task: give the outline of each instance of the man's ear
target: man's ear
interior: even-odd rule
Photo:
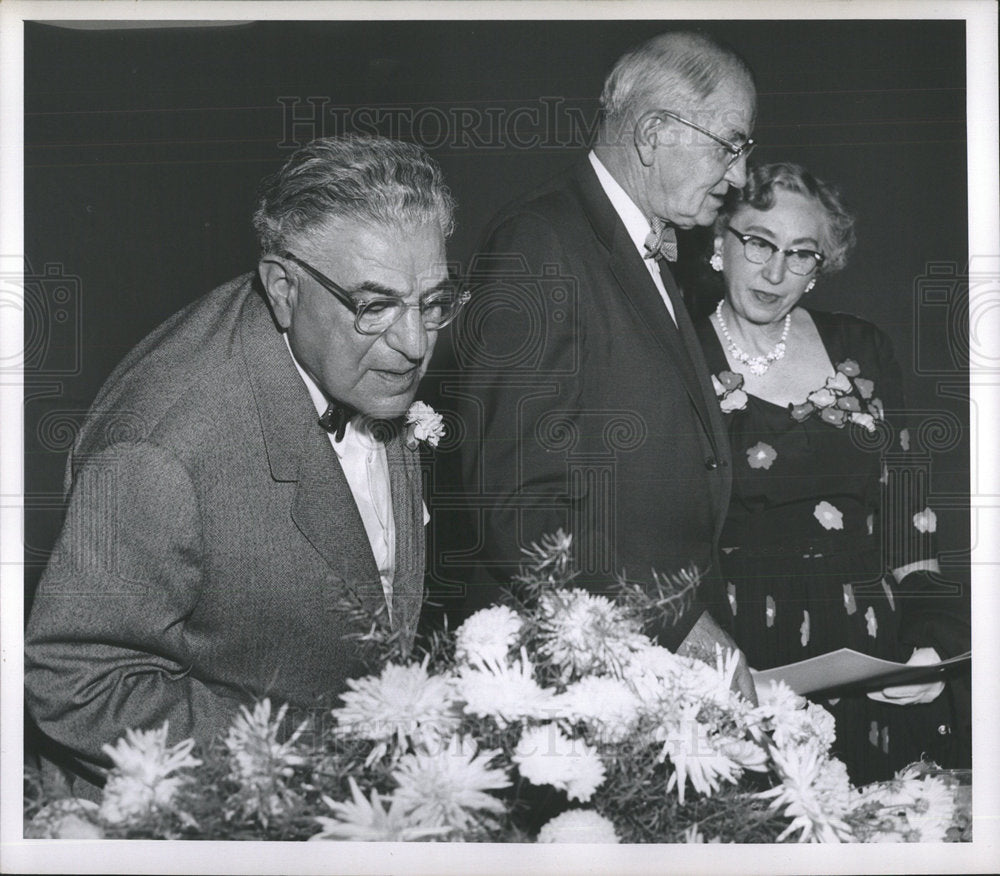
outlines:
[[[663,123],[663,119],[653,109],[640,115],[633,130],[633,138],[635,147],[641,163],[646,167],[652,166],[658,143],[658,130]]]
[[[288,266],[275,257],[266,257],[258,264],[258,271],[275,319],[282,328],[287,330],[290,326],[297,301],[298,285]]]

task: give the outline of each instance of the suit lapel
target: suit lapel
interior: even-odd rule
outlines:
[[[297,527],[331,568],[331,585],[338,581],[353,590],[367,610],[376,612],[384,606],[384,598],[376,564],[361,518],[340,465],[326,435],[318,425],[316,411],[259,289],[247,295],[241,316],[241,338],[244,360],[257,409],[271,475],[277,481],[298,482],[290,513]]]
[[[597,237],[610,252],[609,267],[620,287],[621,292],[676,368],[715,457],[720,465],[729,467],[731,456],[718,404],[704,359],[688,314],[671,273],[667,270],[660,272],[677,316],[677,325],[672,321],[654,282],[624,225],[604,191],[589,161],[586,157],[577,167],[574,177],[585,212]],[[730,496],[731,482],[729,477],[712,479],[720,484],[712,496],[716,512],[716,538],[721,533]]]
[[[402,433],[397,433],[385,444],[390,480],[396,545],[393,590],[393,628],[399,631],[407,652],[412,644],[422,602],[425,558],[425,539],[423,519],[422,484],[418,453],[406,448]]]
[[[367,611],[374,615],[384,611],[385,599],[378,570],[364,526],[346,478],[326,435],[316,422],[304,438],[297,488],[291,510],[293,521],[344,584],[354,592]]]

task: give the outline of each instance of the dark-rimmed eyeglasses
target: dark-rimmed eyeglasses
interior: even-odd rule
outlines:
[[[280,256],[296,264],[355,315],[354,327],[360,334],[375,335],[383,333],[399,320],[407,309],[415,308],[419,310],[424,328],[429,331],[440,330],[454,320],[470,296],[469,290],[460,290],[457,285],[447,282],[428,294],[416,304],[408,304],[394,296],[378,296],[359,302],[348,292],[323,273],[289,251],[282,251]]]
[[[757,143],[750,137],[740,145],[711,131],[669,110],[659,109],[657,113],[666,116],[707,136],[722,146],[730,154],[727,163],[727,168],[732,166],[742,159],[747,158]]]
[[[808,275],[820,266],[826,258],[823,254],[809,249],[795,248],[781,250],[774,244],[758,236],[739,232],[730,226],[726,229],[741,241],[745,258],[752,263],[762,265],[767,263],[776,253],[781,252],[785,258],[785,265],[790,272],[802,276]]]

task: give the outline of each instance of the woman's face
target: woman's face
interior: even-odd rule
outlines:
[[[783,189],[776,189],[774,202],[769,210],[759,210],[747,205],[738,210],[730,219],[729,227],[743,235],[751,235],[773,245],[777,249],[764,264],[756,264],[746,258],[742,241],[728,230],[715,239],[715,252],[721,255],[728,304],[742,318],[758,324],[772,323],[781,320],[797,303],[816,274],[815,267],[804,277],[789,270],[785,250],[796,249],[822,253],[821,242],[825,216],[821,206],[813,198]],[[769,251],[765,244],[757,246],[763,253]]]

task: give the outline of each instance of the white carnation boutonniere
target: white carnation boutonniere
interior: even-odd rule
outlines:
[[[420,442],[424,442],[429,446],[433,448],[437,447],[440,439],[446,435],[446,429],[443,423],[442,416],[429,405],[423,402],[416,401],[411,404],[405,415],[404,423],[407,427],[406,438],[406,445],[410,450],[415,450]]]

